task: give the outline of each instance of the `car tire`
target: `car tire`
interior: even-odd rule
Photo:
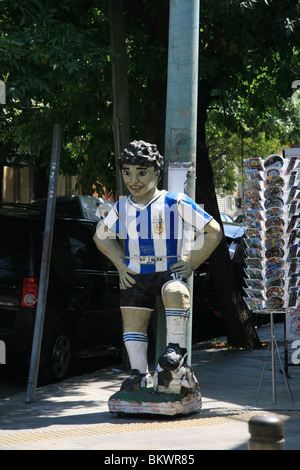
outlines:
[[[42,383],[51,383],[60,381],[66,378],[70,371],[72,364],[72,345],[71,336],[63,326],[55,330],[50,339],[45,346],[44,353],[44,359],[40,374]]]

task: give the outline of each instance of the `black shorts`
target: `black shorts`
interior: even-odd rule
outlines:
[[[120,290],[120,307],[133,307],[154,309],[155,305],[156,295],[161,295],[162,288],[166,283],[177,280],[186,283],[186,279],[183,278],[170,271],[163,272],[139,274],[132,275],[136,282],[132,287]]]

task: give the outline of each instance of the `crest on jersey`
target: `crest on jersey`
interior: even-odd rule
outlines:
[[[163,231],[163,220],[160,218],[158,219],[153,220],[152,224],[153,226],[153,231],[158,234],[161,234]]]

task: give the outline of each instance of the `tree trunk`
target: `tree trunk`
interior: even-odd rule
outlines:
[[[3,182],[4,168],[4,164],[2,161],[0,164],[0,202],[4,201],[3,200]]]
[[[229,344],[235,347],[254,349],[262,347],[242,296],[241,285],[241,279],[238,279],[229,255],[225,235],[218,247],[210,257],[210,261],[212,277],[213,282],[216,288],[216,299],[217,303],[221,308],[225,330]],[[209,158],[209,153],[205,143],[205,131],[206,111],[209,105],[209,98],[204,88],[200,86],[201,97],[199,95],[200,103],[198,109],[198,132],[196,172],[197,177],[196,192],[196,201],[204,206],[205,210],[209,213],[221,224],[214,184],[213,173]]]

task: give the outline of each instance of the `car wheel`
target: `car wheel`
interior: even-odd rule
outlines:
[[[71,367],[72,359],[72,345],[71,338],[69,333],[63,329],[57,329],[46,347],[45,356],[45,361],[42,369],[41,374],[42,381],[47,383],[56,382],[62,380],[67,377]]]

